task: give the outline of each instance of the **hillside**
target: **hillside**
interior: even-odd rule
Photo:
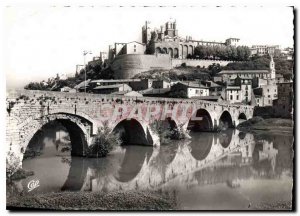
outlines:
[[[160,69],[152,70],[140,73],[134,76],[134,78],[138,78],[161,79],[182,80],[193,80],[197,79],[202,80],[208,80],[211,78],[210,71],[207,69],[200,68],[194,67],[182,66],[170,70],[166,70]]]

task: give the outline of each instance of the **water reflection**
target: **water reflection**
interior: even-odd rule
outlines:
[[[160,189],[166,191],[180,191],[182,204],[188,201],[186,192],[189,191],[197,197],[196,191],[212,185],[220,187],[227,193],[233,193],[224,188],[243,190],[254,186],[251,193],[261,193],[256,188],[264,184],[262,180],[269,179],[272,185],[282,184],[286,186],[292,182],[292,145],[293,138],[289,136],[274,135],[267,138],[255,138],[251,133],[244,133],[237,130],[229,130],[219,133],[211,133],[207,132],[197,133],[191,133],[192,139],[184,142],[178,141],[156,148],[145,146],[123,146],[118,148],[107,157],[97,159],[66,156],[61,156],[54,144],[45,145],[44,152],[49,152],[33,159],[24,160],[23,167],[28,170],[33,170],[35,175],[14,183],[18,191],[26,193],[28,182],[33,179],[40,179],[40,187],[33,191],[33,193],[40,193],[58,191],[100,191],[104,192],[118,190],[135,190]],[[278,187],[277,190],[284,194],[291,194],[291,187],[288,191],[285,187]],[[52,157],[46,156],[52,153]],[[241,196],[236,194],[233,196]]]
[[[214,139],[216,139],[216,135],[215,133],[203,132],[201,133],[191,133],[191,137],[192,137],[190,144],[189,144],[191,148],[191,153],[193,157],[197,160],[201,161],[205,159],[208,155],[211,150],[213,143]]]
[[[145,163],[149,162],[149,160],[152,155],[153,151],[153,147],[145,146],[124,146],[121,148],[125,149],[125,154],[120,167],[117,172],[116,179],[121,182],[127,182],[135,178],[140,171],[142,167]]]

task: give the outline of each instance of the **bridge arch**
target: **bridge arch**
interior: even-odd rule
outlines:
[[[183,59],[187,58],[188,52],[188,46],[186,45],[183,46],[182,54],[182,58],[185,58]]]
[[[193,55],[193,46],[191,45],[189,45],[188,52],[189,55]]]
[[[164,54],[168,54],[168,50],[165,46],[162,50],[163,50]]]
[[[224,110],[219,119],[219,128],[222,129],[233,128],[234,126],[232,117],[230,113],[226,110]]]
[[[174,58],[179,58],[179,52],[178,48],[174,48]]]
[[[240,113],[238,117],[238,120],[247,120],[246,114],[244,113]]]
[[[163,52],[162,51],[160,47],[156,47],[155,52],[157,53],[155,54],[159,54]]]
[[[69,134],[70,139],[72,148],[71,155],[76,156],[82,156],[86,155],[86,152],[91,140],[92,125],[93,124],[86,119],[80,116],[62,113],[55,113],[57,114],[52,114],[45,116],[41,119],[36,119],[25,125],[20,129],[20,137],[22,146],[21,149],[21,153],[24,154],[30,142],[34,137],[34,136],[39,134],[40,131],[48,125],[56,122],[62,125],[66,129]]]
[[[191,119],[189,120],[187,128],[190,130],[195,131],[212,131],[214,127],[213,128],[213,123],[212,118],[209,112],[205,109],[201,108],[196,111],[197,112],[193,114]],[[194,118],[195,117],[197,118]]]
[[[172,48],[168,48],[168,54],[169,54],[172,59],[173,57],[173,49]]]
[[[129,119],[124,119],[120,121],[114,126],[112,131],[120,134],[120,136],[123,145],[128,145],[130,144],[135,145],[153,145],[153,141],[150,133],[148,129],[145,130],[142,124],[137,119],[133,118]]]

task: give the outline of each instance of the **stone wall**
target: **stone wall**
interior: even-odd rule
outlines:
[[[222,66],[225,66],[230,63],[235,62],[233,61],[217,60],[213,60],[195,59],[172,59],[171,62],[172,67],[176,67],[181,66],[182,63],[186,63],[187,66],[191,66],[196,67],[198,66],[207,68],[208,66],[214,64],[212,63],[219,64]]]
[[[168,54],[148,55],[130,54],[128,55],[123,55],[117,56],[114,60],[111,65],[111,67],[115,74],[115,78],[118,79],[126,79],[131,78],[135,75],[139,73],[155,69],[171,69],[171,60]]]
[[[168,54],[156,54],[152,55],[134,54],[129,54],[127,55],[121,55],[116,57],[112,63],[111,67],[115,74],[115,79],[128,79],[133,77],[137,74],[143,72],[156,69],[163,69],[167,70],[176,67],[181,66],[182,63],[186,63],[187,66],[191,66],[195,67],[200,66],[205,68],[214,63],[219,64],[222,66],[226,66],[229,62],[230,63],[234,61],[209,60],[189,59],[171,59]]]

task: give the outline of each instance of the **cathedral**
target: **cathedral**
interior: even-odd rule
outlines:
[[[231,38],[227,39],[224,43],[222,42],[207,41],[197,40],[193,40],[191,36],[187,36],[186,38],[183,38],[178,35],[177,25],[175,21],[170,20],[163,25],[158,29],[157,28],[151,29],[150,24],[147,20],[145,24],[142,28],[142,43],[146,44],[146,50],[147,54],[169,54],[171,58],[185,59],[194,54],[194,48],[200,45],[211,46],[238,46],[239,38]]]

